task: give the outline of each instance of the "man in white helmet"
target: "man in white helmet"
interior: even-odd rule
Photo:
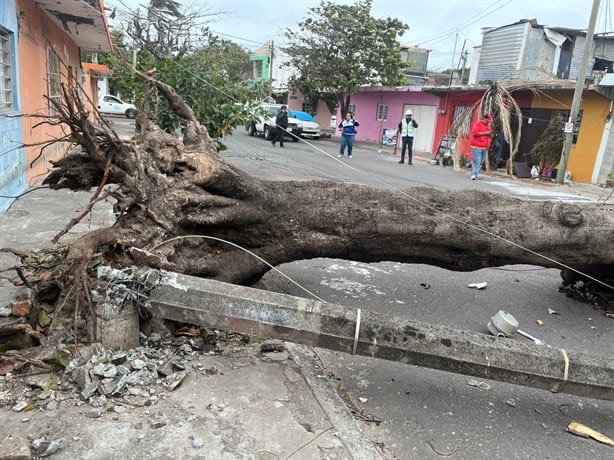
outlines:
[[[406,110],[404,119],[398,124],[398,130],[402,140],[401,160],[398,163],[404,163],[406,148],[408,155],[408,164],[412,166],[413,144],[415,130],[418,126],[418,123],[413,118],[413,113],[410,109]]]

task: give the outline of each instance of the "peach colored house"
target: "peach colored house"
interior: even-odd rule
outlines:
[[[81,52],[109,53],[112,48],[103,0],[0,0],[0,213],[4,212],[13,201],[13,196],[19,195],[48,172],[51,166],[50,161],[58,159],[66,153],[68,143],[53,141],[63,135],[61,127],[43,123],[43,117],[54,113],[48,98],[62,98],[61,84],[80,85],[83,89],[84,100],[97,101],[96,78],[108,74],[108,69],[92,65],[81,66]]]
[[[87,72],[81,66],[80,51],[107,53],[111,51],[111,41],[104,6],[102,0],[16,0],[16,12],[19,19],[19,78],[21,89],[21,113],[26,114],[39,114],[46,115],[52,113],[51,105],[45,96],[52,98],[61,98],[61,83],[80,84],[91,101],[97,101],[97,94],[92,93],[93,86]],[[61,127],[45,124],[39,125],[40,119],[25,116],[22,121],[23,137],[24,144],[33,146],[24,148],[24,153],[27,165],[26,176],[29,184],[36,182],[50,170],[50,160],[56,160],[65,154],[68,144],[60,141],[47,146],[33,145],[47,142],[62,135]]]

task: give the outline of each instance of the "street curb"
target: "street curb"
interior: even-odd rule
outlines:
[[[383,458],[369,439],[361,430],[352,414],[332,386],[328,376],[324,375],[323,365],[313,352],[308,347],[290,342],[285,342],[285,346],[292,356],[294,361],[301,369],[306,382],[323,411],[336,430],[339,438],[351,456],[357,460],[383,460]]]

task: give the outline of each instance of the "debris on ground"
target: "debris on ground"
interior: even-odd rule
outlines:
[[[470,386],[476,387],[483,390],[490,390],[491,386],[487,383],[482,381],[474,380],[476,379],[472,379],[467,382]]]
[[[485,289],[487,286],[487,282],[480,282],[478,283],[471,283],[467,286],[470,288],[474,288],[478,290]]]
[[[571,433],[583,437],[587,438],[591,438],[597,441],[610,446],[614,446],[614,440],[591,428],[587,426],[580,423],[574,421],[568,425],[567,430]]]

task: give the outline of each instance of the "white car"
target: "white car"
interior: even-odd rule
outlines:
[[[124,115],[128,118],[135,118],[137,112],[136,105],[129,103],[127,103],[116,97],[111,95],[105,95],[100,97],[98,103],[98,109],[100,113],[119,115]]]
[[[260,118],[257,123],[252,124],[247,127],[248,134],[251,136],[263,134],[266,140],[272,140],[276,127],[275,119],[282,105],[283,104],[261,104],[261,107],[267,111],[269,116],[261,117]],[[288,124],[287,131],[291,132],[293,135],[286,133],[286,136],[291,137],[293,142],[298,142],[303,130],[302,122],[294,117],[292,111],[288,110]]]

